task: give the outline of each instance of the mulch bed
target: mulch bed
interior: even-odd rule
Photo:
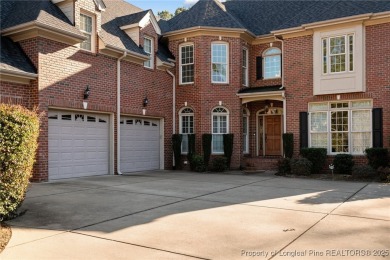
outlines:
[[[0,253],[2,252],[8,243],[11,238],[12,232],[10,227],[4,223],[2,222],[0,222]]]

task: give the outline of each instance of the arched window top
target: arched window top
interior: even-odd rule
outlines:
[[[249,116],[250,114],[249,110],[247,108],[243,108],[243,116]]]
[[[192,108],[187,107],[183,108],[180,112],[182,114],[193,114],[194,112]]]
[[[213,109],[213,113],[226,114],[228,114],[228,110],[226,108],[222,107],[217,107]]]
[[[273,47],[275,48],[270,48],[265,51],[264,50],[263,56],[266,56],[277,55],[281,54],[281,50],[278,48]]]

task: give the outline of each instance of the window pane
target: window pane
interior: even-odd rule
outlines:
[[[223,135],[219,134],[213,134],[212,137],[212,148],[213,146],[212,152],[215,153],[223,153]]]
[[[350,35],[348,36],[349,40],[349,71],[353,71],[354,67],[353,60],[353,37],[354,39],[353,35]]]
[[[227,82],[227,45],[225,44],[212,44],[212,81],[215,82]]]
[[[372,102],[369,100],[362,100],[360,101],[353,101],[352,103],[352,107],[355,108],[371,108],[372,106]]]
[[[328,137],[327,133],[312,133],[311,136],[311,147],[320,148],[327,148],[327,141]]]
[[[188,65],[183,65],[182,68],[182,83],[187,83],[194,82],[194,65],[192,64]]]
[[[310,103],[309,106],[309,110],[312,111],[327,110],[328,110],[328,103]]]
[[[372,147],[371,146],[371,133],[367,132],[363,133],[352,133],[352,153],[359,154],[363,154],[366,148]]]
[[[182,147],[181,152],[184,153],[188,153],[188,136],[187,134],[183,134],[182,137],[182,145],[181,149]]]
[[[275,55],[277,56],[269,56],[264,58],[264,78],[273,78],[280,77],[281,75],[281,56],[279,55]]]
[[[343,153],[342,152],[346,153],[349,152],[349,146],[348,137],[348,133],[332,133],[332,152],[336,153],[339,152]]]
[[[352,131],[355,132],[360,132],[371,131],[371,111],[367,110],[364,110],[360,111],[352,111]]]
[[[91,50],[93,48],[91,47],[92,41],[92,36],[89,34],[84,33],[84,37],[85,36],[88,38],[80,44],[80,48],[87,50]]]
[[[319,112],[315,113],[311,113],[311,131],[316,132],[327,132],[327,112]]]
[[[322,45],[323,49],[323,72],[324,74],[327,73],[327,39],[323,39],[323,43],[322,41],[323,47]]]

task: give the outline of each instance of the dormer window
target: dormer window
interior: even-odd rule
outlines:
[[[149,60],[145,61],[144,63],[144,67],[149,68],[153,68],[154,61],[153,52],[153,39],[148,37],[144,37],[144,44],[143,48],[145,52],[149,55]]]
[[[80,29],[83,34],[88,38],[80,44],[80,48],[92,52],[94,49],[94,25],[94,21],[93,17],[82,13],[80,15]]]

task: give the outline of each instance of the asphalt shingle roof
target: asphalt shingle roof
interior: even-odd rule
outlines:
[[[83,35],[78,29],[74,27],[69,20],[63,13],[60,9],[49,0],[37,0],[29,1],[15,0],[11,1],[7,0],[2,0],[0,4],[1,14],[1,18],[0,25],[2,30],[26,23],[31,22],[38,22],[50,27],[58,29],[72,33],[76,35],[83,36]]]
[[[36,70],[32,63],[22,50],[18,43],[14,43],[10,38],[6,37],[1,37],[0,42],[0,69],[14,72],[31,73],[35,74]]]
[[[160,40],[159,39],[158,46],[158,50],[157,54],[156,54],[159,59],[164,62],[168,62],[171,63],[170,59],[171,60],[175,60],[175,58],[168,48],[167,45]]]
[[[239,29],[245,29],[243,25],[234,17],[232,15],[225,11],[223,6],[221,3],[217,3],[218,0],[199,0],[193,7],[188,10],[183,12],[171,19],[166,22],[168,23],[163,22],[162,31],[167,30],[172,31],[199,26],[208,27],[234,28]]]

